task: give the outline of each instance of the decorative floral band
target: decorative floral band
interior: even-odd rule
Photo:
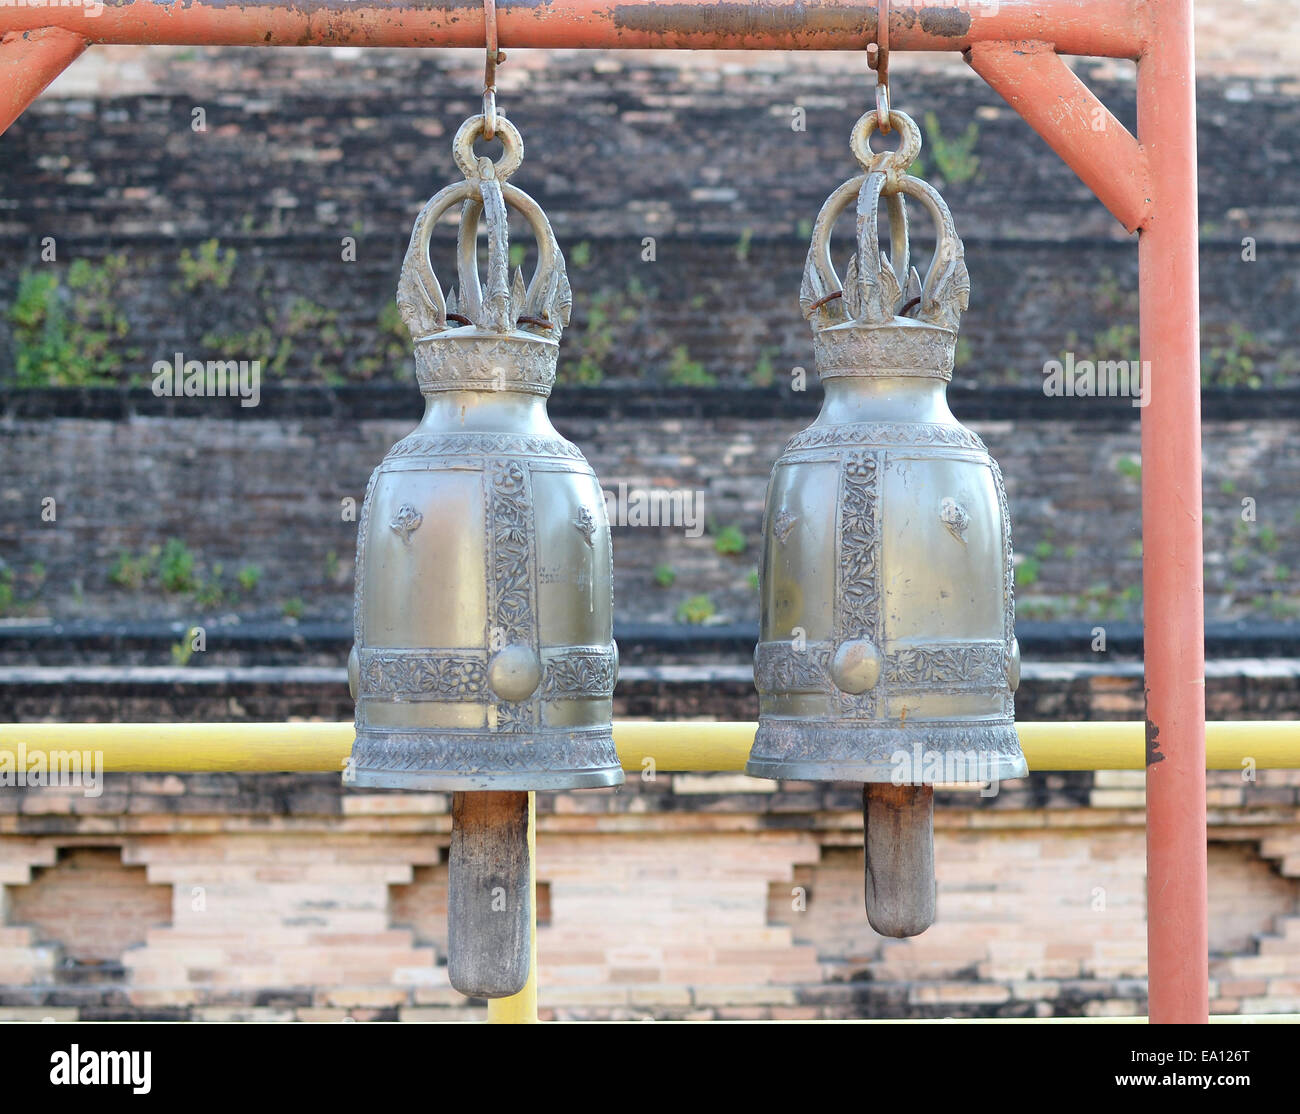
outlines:
[[[487,685],[490,652],[473,649],[451,649],[447,650],[360,648],[360,697],[398,698],[409,701],[497,703],[498,699]],[[585,646],[542,651],[543,675],[536,694],[545,701],[607,699],[612,696],[616,674],[616,652],[613,647]]]
[[[890,324],[814,332],[814,347],[817,373],[821,378],[901,376],[938,378],[951,381],[955,360],[956,334],[939,328],[910,323],[904,325]]]
[[[425,393],[448,390],[507,390],[548,396],[556,378],[558,346],[550,340],[516,337],[459,337],[452,334],[421,339],[414,345],[417,380],[421,391]]]
[[[1008,668],[1012,651],[1001,640],[900,647],[882,656],[878,682],[892,689],[925,689],[933,691],[959,691],[1009,687]],[[807,693],[837,694],[840,690],[834,679],[833,665],[838,647],[832,642],[800,643],[790,641],[760,643],[755,650],[755,681],[760,694]]]

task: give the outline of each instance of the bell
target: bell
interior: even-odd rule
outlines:
[[[495,129],[505,149],[499,162],[474,156],[473,144],[485,129],[482,115],[461,126],[452,149],[466,180],[444,188],[425,205],[415,223],[401,273],[396,301],[412,337],[425,414],[417,429],[393,446],[370,479],[359,523],[350,683],[356,704],[356,737],[345,779],[354,786],[454,792],[449,908],[449,963],[452,986],[475,998],[516,994],[527,979],[529,955],[528,791],[614,786],[624,782],[610,723],[618,657],[612,634],[612,548],[602,491],[583,454],[552,427],[545,405],[556,376],[558,343],[572,303],[564,262],[546,215],[532,198],[506,181],[523,159],[518,129],[498,114]],[[459,204],[458,294],[444,295],[429,261],[430,234],[441,217]],[[510,281],[507,206],[525,217],[537,241],[537,264],[527,288],[519,268]],[[481,284],[477,241],[480,221],[486,225],[487,273]]]
[[[877,155],[868,146],[878,115],[870,111],[855,125],[850,146],[865,172],[842,184],[826,201],[815,223],[801,291],[801,307],[811,326],[825,401],[815,422],[789,442],[773,469],[767,494],[760,576],[761,622],[754,667],[761,714],[746,772],[760,778],[864,782],[867,913],[874,929],[887,936],[911,936],[927,928],[934,918],[933,787],[941,784],[993,782],[1028,772],[1014,726],[1013,693],[1019,680],[1019,650],[1014,634],[1013,573],[1009,518],[1001,472],[978,437],[955,420],[947,403],[960,317],[968,305],[969,279],[950,212],[934,187],[904,172],[920,151],[920,133],[909,116],[893,111],[888,118],[901,136],[899,150]],[[923,285],[910,269],[906,197],[918,201],[934,221],[938,241]],[[856,204],[857,244],[841,284],[831,262],[829,237],[836,219],[851,204]],[[877,226],[883,197],[890,226],[890,258],[882,259]]]

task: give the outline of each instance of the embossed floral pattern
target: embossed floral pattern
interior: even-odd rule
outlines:
[[[547,661],[545,674],[542,684],[543,699],[582,699],[608,697],[612,695],[615,683],[615,657],[613,651],[600,648],[580,648],[556,654]]]
[[[369,695],[403,696],[452,701],[474,701],[482,699],[485,682],[485,662],[483,657],[470,654],[435,655],[420,651],[406,653],[394,651],[362,651],[362,676],[365,692]]]
[[[401,538],[404,544],[409,545],[411,536],[420,526],[424,517],[409,504],[403,504],[389,523],[390,528]]]

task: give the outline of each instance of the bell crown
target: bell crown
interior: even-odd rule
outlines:
[[[398,283],[397,306],[413,340],[418,382],[423,393],[447,390],[507,390],[548,395],[555,378],[560,334],[569,323],[572,298],[562,253],[544,211],[529,195],[506,181],[523,161],[523,141],[515,126],[498,113],[495,127],[505,149],[500,161],[474,156],[473,143],[485,130],[484,116],[472,116],[461,126],[453,142],[453,156],[466,178],[443,189],[426,203],[415,222]],[[457,203],[460,207],[457,247],[457,280],[460,286],[445,294],[432,266],[429,253],[431,234],[438,221]],[[537,242],[537,263],[528,283],[517,265],[511,277],[508,209],[514,209],[527,219]],[[479,224],[485,225],[488,252],[486,276],[480,274],[478,250]]]
[[[914,121],[903,112],[889,112],[889,125],[900,133],[900,147],[880,154],[870,150],[869,137],[881,125],[875,109],[857,120],[849,144],[864,172],[843,183],[824,203],[813,228],[800,294],[801,310],[813,329],[818,371],[823,378],[842,376],[918,375],[951,379],[960,320],[969,303],[969,277],[964,260],[964,249],[945,201],[932,185],[905,172],[920,152],[922,138]],[[936,247],[923,282],[911,265],[908,220],[905,198],[917,200],[929,213],[937,230]],[[856,244],[842,282],[830,258],[830,237],[833,225],[851,203],[856,208]],[[890,225],[890,255],[881,253],[878,228],[882,198]]]

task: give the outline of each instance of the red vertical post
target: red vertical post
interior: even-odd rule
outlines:
[[[1154,206],[1139,236],[1141,354],[1150,374],[1150,398],[1141,418],[1145,678],[1147,698],[1147,884],[1149,1012],[1152,1023],[1205,1023],[1208,1019],[1208,962],[1202,512],[1200,413],[1197,166],[1192,0],[1147,0],[1146,13],[1151,22],[1138,72],[1138,136],[1147,153]]]

